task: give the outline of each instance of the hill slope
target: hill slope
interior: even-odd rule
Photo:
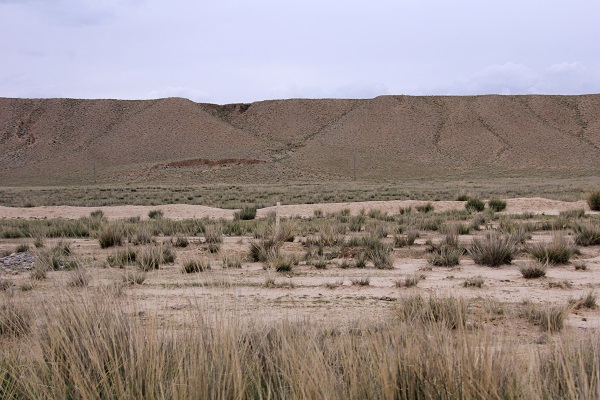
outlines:
[[[600,172],[600,95],[570,96],[494,96],[440,97],[384,96],[369,100],[297,99],[226,105],[201,104],[178,98],[142,101],[55,99],[0,99],[0,182],[5,185],[92,183],[95,169],[98,182],[155,182],[272,181],[334,179],[351,179],[355,172],[359,179],[387,179],[441,176],[483,176],[494,174],[534,175],[540,173],[553,173],[565,175],[592,175]]]

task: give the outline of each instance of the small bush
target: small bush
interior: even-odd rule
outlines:
[[[121,246],[124,239],[124,235],[121,229],[116,226],[112,224],[107,224],[102,227],[99,233],[98,238],[99,243],[101,248],[106,248],[116,246]]]
[[[150,229],[146,226],[141,226],[137,231],[133,239],[133,244],[137,245],[148,244],[152,243],[154,241],[152,233]]]
[[[441,324],[451,329],[463,328],[466,326],[467,314],[467,300],[450,297],[439,298],[432,295],[425,299],[420,293],[412,296],[404,298],[400,303],[399,308],[399,316],[402,321]]]
[[[144,271],[150,271],[159,268],[162,260],[162,250],[160,246],[152,245],[154,246],[149,246],[142,250],[137,258],[137,262],[140,268]]]
[[[543,331],[553,332],[561,331],[564,327],[568,311],[566,307],[553,305],[544,307],[527,303],[523,306],[525,307],[521,314],[524,317],[529,321],[541,327]]]
[[[289,259],[285,257],[280,257],[271,261],[271,264],[273,267],[277,272],[288,272],[292,271],[292,261]]]
[[[434,207],[431,203],[427,203],[424,205],[419,205],[415,207],[418,212],[423,213],[429,213],[434,211]]]
[[[461,194],[456,197],[456,201],[468,201],[470,198],[470,196],[466,194]]]
[[[206,244],[219,244],[223,242],[223,230],[220,224],[214,225],[216,224],[206,225],[204,232],[205,240]]]
[[[546,268],[544,265],[536,264],[528,264],[520,267],[519,270],[525,279],[535,279],[547,276],[546,275]]]
[[[421,274],[415,274],[413,275],[405,278],[405,280],[399,280],[395,282],[395,286],[398,287],[404,287],[408,288],[412,287],[416,287],[421,280],[425,279],[425,275]]]
[[[352,285],[363,286],[369,286],[370,284],[370,278],[368,277],[365,277],[361,278],[355,278],[351,279],[351,281]]]
[[[6,335],[9,336],[21,336],[29,332],[32,321],[32,314],[26,309],[11,303],[0,305],[0,336]]]
[[[45,266],[41,263],[40,262],[36,262],[33,269],[32,270],[30,275],[30,279],[37,280],[42,280],[47,278],[47,270]]]
[[[588,268],[587,264],[584,262],[578,262],[574,263],[574,269],[577,271],[586,271]]]
[[[590,209],[596,211],[600,211],[600,190],[598,190],[588,194],[587,198],[587,202]]]
[[[431,265],[436,266],[452,267],[458,265],[459,265],[461,255],[463,254],[463,249],[456,246],[446,244],[442,244],[442,245],[435,249],[428,259],[428,261]]]
[[[148,216],[149,218],[154,220],[161,219],[163,216],[164,215],[162,210],[156,209],[154,210],[149,211]]]
[[[472,246],[467,250],[473,259],[477,264],[497,267],[503,264],[510,264],[516,251],[516,244],[513,238],[509,235],[503,236],[496,232],[486,234],[486,237],[482,239],[473,238]]]
[[[570,209],[572,210],[560,211],[559,216],[560,218],[567,219],[574,219],[581,218],[585,216],[585,210],[583,209]]]
[[[189,246],[189,241],[186,237],[179,235],[174,239],[173,246],[175,247],[184,248]]]
[[[317,269],[326,269],[327,267],[327,261],[325,258],[321,257],[320,257],[313,262],[314,267]]]
[[[542,263],[557,264],[564,264],[568,263],[570,258],[574,252],[574,248],[567,240],[567,239],[561,236],[554,236],[552,243],[538,243],[531,245],[529,250],[531,255],[537,260]]]
[[[465,205],[465,209],[469,211],[475,211],[479,212],[484,210],[485,206],[485,203],[479,199],[475,198],[469,198],[466,204]]]
[[[117,267],[121,268],[127,265],[132,265],[136,263],[138,255],[136,250],[129,248],[124,249],[116,251],[115,253],[111,254],[107,258],[107,262],[110,267]]]
[[[271,239],[259,239],[261,240],[250,242],[249,257],[251,261],[262,262],[270,261],[269,260],[278,256],[281,243]]]
[[[505,209],[507,205],[506,201],[498,199],[491,199],[488,201],[488,205],[489,209],[495,212],[499,212],[504,210]]]
[[[165,263],[169,264],[174,262],[176,258],[176,253],[171,243],[167,242],[168,243],[164,243],[160,246],[161,250],[161,263]]]
[[[29,251],[30,249],[29,245],[24,243],[22,244],[20,244],[16,247],[14,252],[17,253],[24,253]]]
[[[36,248],[40,248],[44,247],[44,237],[41,235],[37,235],[39,236],[36,236],[33,243]]]
[[[573,230],[575,235],[575,242],[577,245],[586,246],[600,245],[600,224],[588,222],[583,224],[577,224],[573,226]]]
[[[146,277],[147,276],[145,272],[141,271],[131,270],[132,271],[127,271],[122,277],[123,282],[128,285],[141,285],[145,281]]]
[[[242,261],[240,257],[234,254],[230,253],[226,253],[222,255],[222,260],[223,268],[242,268]]]
[[[553,288],[564,289],[569,289],[573,286],[571,282],[565,279],[566,280],[558,281],[550,281],[548,282],[548,286],[551,290]]]
[[[207,259],[195,259],[191,260],[185,261],[182,267],[182,273],[196,273],[205,271],[211,268],[210,263]]]
[[[484,284],[484,280],[481,276],[478,276],[474,277],[468,278],[463,281],[463,286],[466,287],[471,287],[482,288]]]
[[[218,243],[209,243],[207,247],[207,249],[211,254],[215,254],[219,252],[221,248],[221,245]]]
[[[255,219],[257,211],[257,207],[244,206],[238,211],[234,213],[234,220],[251,220]]]
[[[593,291],[590,291],[586,296],[582,297],[575,303],[574,308],[578,309],[581,308],[596,309],[597,307],[597,297]]]
[[[67,284],[68,286],[73,287],[84,287],[88,285],[91,279],[91,277],[87,270],[83,268],[78,268],[71,272],[71,276]]]
[[[0,279],[0,291],[5,291],[11,288],[11,287],[15,285],[9,280],[4,279]]]
[[[90,218],[95,219],[103,219],[104,217],[104,213],[102,210],[98,209],[99,210],[95,210],[90,213]]]

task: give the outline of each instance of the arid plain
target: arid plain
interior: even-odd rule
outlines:
[[[592,398],[600,392],[599,312],[595,294],[600,282],[600,215],[590,200],[600,187],[600,96],[576,96],[382,97],[370,100],[287,100],[220,106],[173,99],[150,101],[0,99],[0,242],[2,295],[0,385],[2,397],[135,397],[145,393],[157,398],[221,397],[252,398],[461,398],[552,397]]]

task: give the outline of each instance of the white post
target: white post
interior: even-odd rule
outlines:
[[[279,201],[277,202],[276,211],[276,219],[275,224],[276,222],[276,229],[278,233],[280,221],[280,205],[281,205]]]

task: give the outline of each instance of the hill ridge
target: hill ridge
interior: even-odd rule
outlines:
[[[428,96],[386,95],[368,99],[293,99],[224,104],[197,103],[183,98],[144,100],[76,99],[26,99],[0,98],[0,180],[4,185],[69,184],[90,183],[95,168],[100,182],[170,182],[177,179],[194,179],[199,182],[221,181],[349,179],[355,174],[361,179],[396,179],[452,175],[531,174],[594,175],[600,171],[600,95],[538,95]],[[230,164],[219,160],[242,160]]]

